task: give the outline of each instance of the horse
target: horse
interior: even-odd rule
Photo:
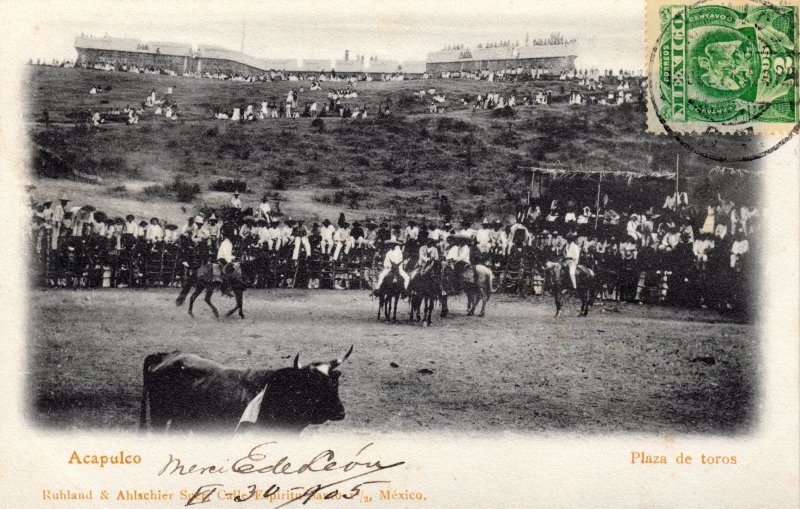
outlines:
[[[411,276],[409,287],[411,306],[409,321],[414,321],[415,313],[417,322],[422,322],[423,326],[430,326],[434,307],[436,302],[441,296],[442,292],[441,275],[441,263],[437,260],[433,260],[424,267],[414,272]],[[424,308],[422,318],[420,315],[421,308]]]
[[[596,291],[596,271],[582,264],[578,266],[576,277],[577,289],[573,290],[568,270],[563,264],[556,262],[548,262],[545,266],[544,270],[546,278],[546,283],[551,289],[554,299],[556,307],[555,317],[557,317],[562,307],[562,291],[568,289],[575,292],[581,300],[581,306],[578,316],[587,317],[589,306],[593,305]]]
[[[216,290],[221,290],[222,283],[214,280],[212,263],[206,263],[197,268],[193,273],[189,269],[179,295],[175,302],[178,307],[182,305],[190,291],[194,288],[194,293],[190,296],[188,311],[189,315],[193,317],[193,305],[197,297],[204,291],[206,292],[204,300],[211,309],[215,318],[219,319],[218,311],[211,301],[211,297]],[[252,271],[252,262],[232,262],[223,267],[223,278],[233,292],[236,302],[236,306],[225,314],[229,317],[238,310],[239,318],[244,319],[243,306],[243,291],[247,288],[248,284],[245,278],[249,276]]]
[[[377,317],[379,321],[381,317],[381,311],[383,310],[386,321],[390,321],[390,314],[392,317],[392,321],[397,322],[397,308],[400,297],[405,291],[403,280],[398,271],[397,268],[393,268],[389,274],[384,279],[381,285],[378,289],[379,304]]]
[[[462,288],[467,297],[467,316],[473,316],[479,303],[483,303],[478,317],[485,316],[486,305],[491,295],[493,276],[492,270],[483,265],[466,265],[458,264],[455,268],[445,263],[442,276],[443,288],[446,295],[442,297],[442,318],[448,315],[447,296],[458,294]]]

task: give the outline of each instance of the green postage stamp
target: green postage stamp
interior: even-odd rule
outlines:
[[[776,5],[761,1],[733,2],[699,2],[694,3],[648,2],[648,38],[650,89],[649,129],[658,132],[705,132],[710,129],[723,132],[786,134],[794,130],[800,119],[798,108],[798,5],[783,3]]]

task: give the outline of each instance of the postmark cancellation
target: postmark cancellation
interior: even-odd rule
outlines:
[[[705,133],[788,135],[795,132],[800,119],[798,96],[798,14],[800,6],[796,0],[774,4],[759,0],[715,1],[650,0],[647,6],[647,65],[649,76],[648,131],[656,133]]]

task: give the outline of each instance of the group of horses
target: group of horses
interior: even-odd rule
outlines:
[[[376,291],[379,300],[378,319],[383,315],[386,321],[397,321],[397,306],[402,295],[409,296],[410,308],[409,321],[421,321],[424,326],[431,326],[433,311],[437,302],[441,304],[441,317],[447,317],[449,313],[448,304],[448,297],[456,295],[463,291],[467,298],[467,315],[473,315],[481,302],[480,316],[484,316],[486,305],[491,295],[493,274],[490,269],[482,265],[452,265],[433,260],[423,267],[414,270],[410,275],[410,282],[406,291],[398,270],[394,268]]]
[[[438,300],[441,306],[440,317],[445,318],[449,315],[448,298],[463,292],[466,296],[467,304],[466,308],[467,316],[474,315],[478,304],[482,304],[478,316],[483,317],[492,291],[493,274],[489,268],[484,265],[452,264],[435,260],[424,267],[412,271],[407,291],[396,268],[390,272],[376,292],[379,300],[378,313],[378,320],[382,317],[387,321],[397,321],[397,307],[401,296],[408,295],[410,305],[409,322],[421,322],[423,326],[431,326],[433,311]],[[579,266],[576,276],[576,288],[573,288],[567,268],[558,262],[549,262],[542,266],[542,271],[545,275],[545,286],[549,288],[556,305],[556,318],[563,307],[565,294],[574,293],[581,302],[579,316],[587,317],[589,308],[593,304],[598,289],[594,268],[588,265]]]
[[[410,304],[409,322],[420,322],[425,326],[430,326],[436,303],[440,304],[440,317],[445,318],[449,315],[448,298],[462,293],[466,295],[468,316],[475,315],[478,304],[482,304],[478,316],[484,316],[492,291],[493,273],[486,265],[453,264],[432,259],[426,266],[412,270],[407,290],[397,268],[393,268],[375,293],[378,298],[378,318],[396,322],[398,303],[402,297],[407,297]],[[179,295],[176,300],[176,305],[181,306],[189,295],[188,313],[193,316],[193,307],[197,298],[205,291],[204,300],[211,310],[215,318],[219,318],[219,312],[210,299],[216,291],[228,291],[235,299],[235,307],[226,313],[226,318],[238,311],[239,318],[245,318],[243,307],[243,292],[254,282],[257,272],[256,261],[247,261],[228,263],[221,271],[222,281],[214,277],[214,266],[209,262],[194,270],[188,270]],[[561,263],[548,262],[540,267],[545,276],[545,285],[553,296],[558,317],[564,303],[564,293],[574,292],[581,301],[579,316],[587,316],[589,307],[593,304],[598,289],[594,268],[589,263],[579,266],[576,279],[577,288],[573,289],[568,270]]]

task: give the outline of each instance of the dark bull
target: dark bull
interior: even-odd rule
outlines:
[[[150,354],[146,357],[143,367],[143,388],[140,416],[140,428],[146,428],[148,411],[150,426],[157,430],[234,432],[240,425],[296,433],[300,433],[307,425],[342,420],[346,415],[338,393],[340,372],[335,369],[352,354],[352,345],[344,356],[330,361],[301,365],[298,354],[292,367],[275,370],[232,368],[194,354],[178,352]]]

